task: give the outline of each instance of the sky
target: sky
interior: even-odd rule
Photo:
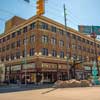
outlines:
[[[44,16],[45,16],[61,23],[64,24],[64,16],[63,12],[64,12],[63,7],[64,3],[66,5],[67,21],[67,26],[71,27],[77,30],[78,29],[78,25],[91,25],[100,26],[100,0],[46,0],[45,7],[45,12]],[[36,15],[36,1],[38,0],[30,0],[30,3],[28,3],[23,0],[0,0],[0,34],[3,33],[5,24],[5,22],[11,18],[12,17],[16,15],[21,17],[27,19],[35,15]]]

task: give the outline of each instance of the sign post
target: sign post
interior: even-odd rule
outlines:
[[[96,62],[94,61],[92,70],[93,80],[94,84],[97,85],[99,84],[98,75],[97,77],[98,71],[96,66]]]

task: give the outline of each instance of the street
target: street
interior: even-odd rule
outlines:
[[[38,89],[34,89],[28,90],[28,89],[25,91],[19,91],[15,92],[17,91],[10,92],[0,93],[0,100],[34,100],[32,99],[37,100],[100,100],[100,87],[87,87],[83,88],[63,88],[59,89],[51,88]]]

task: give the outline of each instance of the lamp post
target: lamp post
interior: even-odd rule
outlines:
[[[94,63],[96,61],[97,68],[98,72],[98,77],[99,75],[99,69],[97,56],[97,51],[96,38],[97,36],[95,32],[92,32],[91,34],[91,38],[95,39],[94,40],[94,46],[95,52],[95,56]]]
[[[58,54],[57,56],[58,61],[57,66],[57,82],[59,79],[59,60],[60,56]]]
[[[24,34],[24,41],[25,39],[24,44],[24,50],[25,54],[24,52],[25,59],[24,57],[25,70],[25,87],[27,84],[27,66],[26,68],[27,61],[27,57],[26,59],[27,55],[27,37],[25,32]]]

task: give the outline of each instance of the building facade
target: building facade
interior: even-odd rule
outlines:
[[[91,73],[91,63],[86,63],[82,63],[76,64],[76,62],[84,60],[85,61],[88,56],[88,61],[90,62],[94,61],[95,57],[95,51],[94,46],[95,44],[97,48],[97,55],[100,55],[100,42],[96,40],[96,44],[94,43],[93,39],[88,37],[73,29],[68,27],[65,30],[65,26],[46,17],[42,16],[34,16],[31,18],[27,20],[25,20],[16,16],[9,20],[6,24],[5,33],[1,34],[0,37],[0,60],[5,66],[5,80],[10,80],[10,82],[15,82],[15,84],[17,80],[19,80],[23,83],[24,83],[26,78],[27,82],[35,83],[38,82],[54,82],[59,79],[65,80],[66,79],[67,79],[72,76],[68,73],[72,73],[69,70],[71,66],[75,66],[76,76],[83,78],[87,73]],[[89,65],[90,70],[85,70],[85,66],[88,67]]]

